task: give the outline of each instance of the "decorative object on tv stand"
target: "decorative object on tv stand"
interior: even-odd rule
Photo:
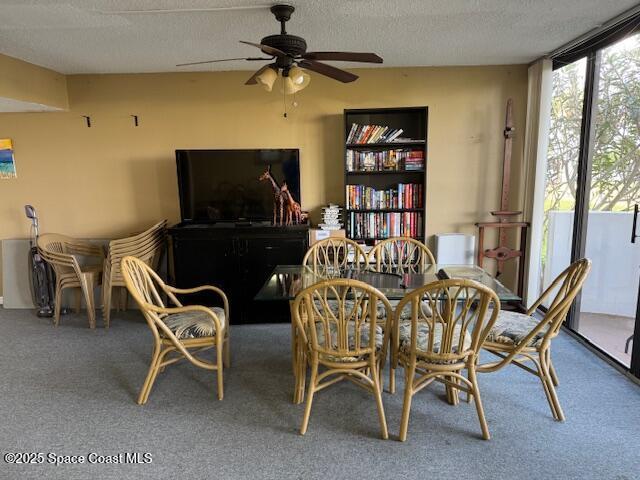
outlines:
[[[302,216],[301,207],[299,203],[295,201],[291,193],[288,189],[286,182],[283,182],[281,189],[281,196],[285,204],[286,214],[286,218],[285,225],[290,225],[294,224],[296,225],[302,223]]]
[[[303,70],[310,70],[346,84],[355,81],[359,76],[321,62],[319,60],[373,63],[383,63],[383,59],[374,53],[350,52],[306,52],[307,46],[304,38],[286,33],[285,25],[295,10],[291,5],[273,5],[270,10],[281,25],[281,30],[280,34],[266,36],[258,43],[242,41],[240,42],[259,48],[266,57],[233,58],[178,64],[177,66],[187,66],[219,62],[239,60],[256,61],[273,61],[255,72],[244,85],[250,85],[261,84],[265,90],[270,91],[279,75],[283,78],[284,93],[292,94],[306,87],[310,80],[309,75]]]
[[[329,204],[328,206],[323,208],[322,215],[322,219],[323,223],[319,224],[319,227],[324,230],[340,230],[342,227],[342,223],[340,222],[341,216],[341,209],[338,205],[334,204]]]
[[[271,173],[271,165],[268,165],[264,173],[259,177],[259,181],[263,181],[267,180],[270,182],[273,192],[274,199],[273,204],[273,225],[279,224],[281,226],[283,223],[284,197],[281,188],[274,178]],[[279,211],[279,223],[277,223],[277,214]]]

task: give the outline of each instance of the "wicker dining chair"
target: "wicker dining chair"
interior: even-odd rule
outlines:
[[[297,295],[292,305],[292,316],[311,368],[311,379],[308,387],[306,405],[300,432],[303,436],[307,430],[313,398],[316,392],[343,380],[348,380],[372,393],[376,401],[382,438],[388,439],[388,432],[381,394],[382,388],[380,375],[386,352],[390,327],[382,328],[378,321],[383,318],[385,324],[391,322],[392,308],[381,292],[363,282],[347,279],[330,279],[308,287]]]
[[[409,272],[424,268],[427,265],[432,265],[436,263],[432,252],[421,242],[415,239],[408,237],[395,237],[380,241],[368,252],[367,263],[377,269],[392,268],[401,269]]]
[[[145,404],[158,374],[167,366],[185,358],[196,366],[217,372],[217,393],[219,401],[223,399],[223,368],[230,366],[229,303],[223,291],[216,287],[207,285],[189,289],[179,289],[165,284],[159,276],[144,261],[131,256],[125,256],[120,263],[122,274],[126,287],[139,306],[153,335],[154,341],[152,360],[148,373],[138,398],[138,404]],[[175,295],[190,294],[207,290],[217,294],[223,302],[223,308],[195,305],[183,306]],[[195,354],[211,348],[216,349],[216,362],[212,363],[198,358]],[[164,294],[176,307],[166,307],[162,299]],[[173,352],[177,353],[171,359],[165,358]]]
[[[475,281],[463,279],[450,279],[433,282],[411,292],[401,300],[395,310],[392,355],[392,364],[402,366],[405,374],[404,399],[400,431],[400,441],[406,441],[412,397],[435,380],[445,385],[449,403],[457,405],[459,390],[474,398],[483,438],[488,440],[490,436],[485,417],[476,375],[476,363],[483,343],[497,317],[500,302],[496,294],[489,288]],[[410,309],[410,321],[402,321],[401,314],[404,309]],[[430,306],[429,313],[425,313],[424,302]],[[466,368],[467,378],[461,374]],[[489,314],[490,307],[494,312]]]
[[[510,311],[500,311],[496,322],[489,334],[483,348],[501,358],[501,360],[482,364],[478,366],[477,372],[493,372],[511,364],[515,365],[536,376],[540,379],[554,419],[558,421],[566,420],[555,389],[560,383],[551,359],[551,342],[557,336],[573,302],[584,284],[591,267],[591,261],[587,259],[579,259],[563,271],[524,314]],[[534,314],[543,301],[555,293],[555,295],[545,314],[541,320],[534,318]],[[524,362],[533,362],[533,368]]]
[[[435,275],[435,259],[431,251],[421,242],[415,239],[408,237],[393,237],[379,242],[369,252],[367,258],[367,264],[369,267],[379,271],[391,270],[410,273],[415,272],[422,272],[427,265],[433,265]],[[392,364],[389,370],[389,393],[395,393],[395,369]],[[410,320],[410,312],[406,309],[401,312],[402,317],[402,321]],[[400,300],[390,300],[391,305],[395,309]],[[429,306],[425,303],[422,307],[426,313],[429,311]]]
[[[313,268],[322,267],[320,268],[336,269],[336,270],[350,266],[357,268],[364,267],[366,262],[366,254],[360,245],[351,239],[345,238],[327,238],[317,242],[310,247],[303,258],[303,265]]]
[[[114,288],[120,287],[122,293],[120,302],[116,302],[116,306],[125,310],[127,301],[125,284],[120,268],[121,259],[129,255],[140,259],[149,265],[153,270],[157,270],[166,241],[166,220],[162,220],[143,232],[129,237],[110,241],[107,250],[107,254],[104,262],[102,288],[103,310],[103,318],[107,329],[110,325],[110,318]]]
[[[80,292],[84,296],[90,328],[96,328],[94,289],[101,283],[102,261],[104,257],[104,251],[102,247],[86,241],[58,234],[43,234],[38,237],[37,244],[38,250],[43,259],[53,267],[56,278],[54,306],[54,325],[59,326],[63,290],[76,288],[76,313],[80,311]],[[83,257],[96,259],[101,263],[85,265],[77,260]]]

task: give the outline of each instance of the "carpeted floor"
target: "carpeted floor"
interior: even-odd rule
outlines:
[[[291,404],[290,325],[232,326],[232,368],[226,372],[224,401],[216,401],[214,374],[183,363],[170,367],[158,379],[146,406],[134,403],[147,371],[151,350],[151,335],[138,313],[114,314],[111,330],[88,330],[85,316],[68,315],[57,329],[28,311],[0,309],[0,441],[2,454],[18,452],[44,452],[44,464],[0,466],[0,478],[121,479],[127,478],[312,479],[444,478],[537,479],[636,479],[640,471],[640,388],[564,334],[555,341],[555,362],[561,381],[559,395],[568,419],[564,424],[553,421],[542,388],[535,378],[514,367],[479,377],[492,440],[482,441],[474,405],[463,403],[456,407],[446,404],[442,385],[432,386],[414,398],[407,443],[396,442],[402,403],[402,383],[399,376],[399,394],[383,396],[392,440],[380,441],[374,399],[352,384],[340,384],[318,394],[313,407],[309,430],[303,438],[297,433],[304,406]],[[151,453],[151,464],[92,464],[56,466],[49,464],[48,452],[58,455],[114,455],[126,452]]]

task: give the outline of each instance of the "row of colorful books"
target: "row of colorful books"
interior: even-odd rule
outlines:
[[[392,188],[384,190],[377,190],[371,187],[363,185],[346,185],[346,209],[399,209],[422,208],[423,202],[423,186],[420,184],[398,184],[397,188]]]
[[[393,129],[387,126],[373,125],[359,125],[355,123],[351,126],[350,132],[347,137],[347,144],[354,144],[381,143],[388,143],[393,141],[403,133],[403,129]]]
[[[417,171],[424,170],[425,166],[424,159],[424,155],[409,155],[404,162],[404,169],[407,171]],[[424,152],[420,152],[421,154]]]
[[[400,236],[419,237],[423,236],[423,214],[418,212],[374,213],[363,213],[351,212],[347,217],[347,232],[349,237],[355,239],[370,239],[372,238],[381,239]]]
[[[357,151],[348,149],[346,153],[346,168],[348,172],[359,171],[380,171],[393,170],[397,171],[406,170],[424,170],[424,150],[399,149],[376,151]]]

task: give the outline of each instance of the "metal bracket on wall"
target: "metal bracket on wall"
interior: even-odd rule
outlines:
[[[138,115],[129,115],[133,118],[134,122],[134,126],[137,127],[139,126],[139,119]]]
[[[91,118],[90,116],[82,115],[83,118],[85,118],[88,129],[89,128],[91,127]]]

